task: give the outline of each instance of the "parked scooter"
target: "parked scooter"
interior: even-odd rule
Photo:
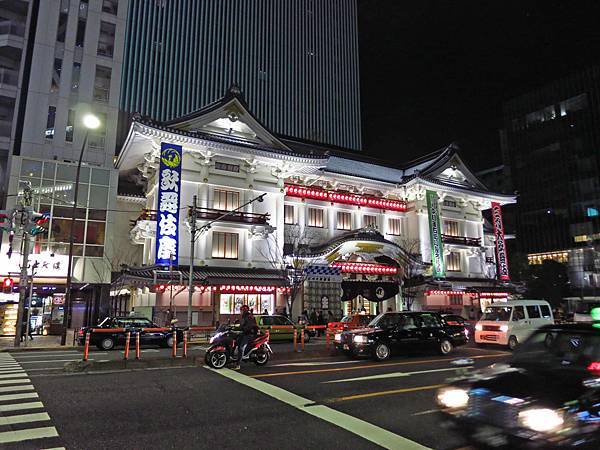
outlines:
[[[217,331],[210,341],[210,346],[205,355],[205,362],[208,366],[216,369],[220,369],[224,367],[229,363],[237,363],[237,339],[241,332],[237,329],[228,325],[222,325]],[[259,334],[247,344],[242,358],[242,362],[253,362],[258,366],[263,366],[269,361],[272,350],[269,344],[269,334]]]

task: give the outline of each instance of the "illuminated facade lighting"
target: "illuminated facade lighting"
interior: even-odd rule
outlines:
[[[335,262],[331,264],[331,267],[340,268],[343,273],[357,273],[368,274],[391,275],[396,275],[398,272],[398,268],[393,266],[382,265],[376,264],[360,263],[348,262]]]
[[[370,196],[347,193],[343,193],[325,190],[317,188],[293,185],[285,185],[285,194],[292,197],[305,198],[327,201],[335,203],[354,205],[378,209],[404,212],[408,209],[405,201],[380,198]]]

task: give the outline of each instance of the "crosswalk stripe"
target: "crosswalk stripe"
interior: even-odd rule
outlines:
[[[20,371],[22,372],[11,374],[0,374],[0,378],[4,379],[11,378],[22,378],[27,377],[27,375],[24,371]]]
[[[0,364],[0,368],[7,368],[17,367],[21,366],[17,363],[12,363],[10,364]]]
[[[43,403],[41,402],[30,402],[26,403],[22,403],[5,405],[0,405],[0,412],[6,412],[22,410],[27,409],[34,409],[43,408]]]
[[[23,399],[35,398],[39,398],[38,394],[34,392],[32,393],[8,394],[4,395],[0,395],[0,401],[7,401]]]
[[[8,431],[0,433],[0,443],[5,443],[18,442],[26,440],[46,438],[53,437],[57,437],[58,433],[55,427],[44,427],[40,428],[36,428],[14,431]]]
[[[15,367],[13,368],[8,368],[0,369],[0,374],[12,373],[17,371],[21,371],[24,370],[20,367]]]
[[[0,380],[0,385],[17,384],[21,384],[30,383],[31,381],[30,379],[26,378],[17,378],[19,379],[14,379]]]
[[[0,387],[0,392],[12,392],[23,391],[34,390],[34,389],[33,385],[17,385],[15,386],[10,386]]]
[[[0,426],[3,426],[17,424],[21,424],[33,422],[46,421],[50,420],[50,416],[46,413],[30,413],[32,414],[12,415],[13,416],[0,417]]]
[[[29,364],[48,363],[63,362],[76,361],[80,361],[81,359],[82,358],[78,358],[76,359],[67,359],[53,360],[33,361],[22,361],[21,364]],[[88,359],[93,361],[93,358]]]

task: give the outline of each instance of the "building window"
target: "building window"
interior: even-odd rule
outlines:
[[[100,32],[98,43],[97,53],[98,55],[113,58],[116,25],[111,23],[101,21]]]
[[[57,42],[64,43],[65,41],[66,32],[68,20],[68,10],[68,6],[66,7],[67,11],[67,12],[62,12],[59,14],[59,18],[56,38]]]
[[[443,234],[450,236],[460,236],[459,231],[459,226],[458,222],[449,220],[444,220],[443,225],[444,223],[444,230]]]
[[[77,28],[75,46],[78,47],[83,47],[85,38],[86,20],[83,18],[79,18]]]
[[[103,0],[102,11],[108,13],[108,14],[117,15],[118,11],[118,0]]]
[[[372,227],[377,228],[377,217],[372,215],[364,215],[363,218],[363,226],[366,227]]]
[[[213,207],[214,209],[230,211],[239,208],[239,194],[238,192],[215,189],[214,192],[214,196]]]
[[[323,213],[323,209],[317,208],[308,208],[308,219],[307,226],[312,227],[316,227],[321,228],[324,226]]]
[[[294,215],[294,206],[292,205],[284,205],[284,224],[295,224]]]
[[[443,200],[443,206],[447,207],[456,208],[457,206],[457,202],[454,200],[447,199]]]
[[[447,256],[446,262],[447,268],[447,270],[453,272],[457,272],[461,271],[461,262],[460,253],[456,252],[450,252]]]
[[[351,213],[347,212],[339,211],[337,213],[337,229],[340,230],[350,230],[351,228]]]
[[[48,139],[53,139],[55,128],[54,130],[56,115],[56,107],[54,106],[49,106],[48,109],[47,120],[47,124],[45,132],[45,138]]]
[[[239,173],[240,169],[240,165],[229,164],[217,161],[216,163],[215,161],[215,169],[220,170],[231,172]]]
[[[111,77],[111,68],[100,66],[96,66],[96,71],[95,76],[93,97],[95,101],[103,102],[107,103],[109,101],[109,97]]]
[[[238,247],[239,237],[237,233],[215,232],[213,233],[212,254],[212,258],[219,259],[238,259]]]
[[[388,220],[388,234],[397,236],[401,235],[401,219],[395,218],[391,218],[389,219]]]
[[[51,79],[51,85],[50,92],[58,92],[60,87],[60,80],[62,68],[62,59],[58,58],[54,58],[54,64]]]
[[[449,296],[450,305],[462,305],[463,303],[463,298],[462,294],[449,294],[448,298]]]
[[[73,65],[71,83],[71,92],[73,93],[77,93],[79,88],[80,80],[81,68],[81,64],[74,61]]]
[[[242,305],[246,305],[255,313],[263,313],[266,309],[269,314],[274,314],[274,294],[240,294],[220,294],[220,314],[239,314]],[[278,319],[276,317],[272,319]],[[272,325],[277,325],[273,323]]]
[[[75,110],[70,109],[68,112],[67,124],[65,128],[66,133],[65,136],[65,141],[68,142],[73,142],[74,128],[75,114]]]

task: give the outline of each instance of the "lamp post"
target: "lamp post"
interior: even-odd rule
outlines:
[[[66,345],[67,330],[69,326],[71,311],[71,293],[73,261],[74,235],[74,229],[77,205],[81,166],[85,148],[87,143],[88,135],[90,129],[97,129],[100,125],[100,120],[95,116],[91,114],[86,114],[83,118],[82,122],[85,128],[85,133],[78,162],[75,181],[73,205],[71,213],[71,217],[69,243],[68,264],[67,273],[63,321],[63,329],[61,337],[61,345]]]

